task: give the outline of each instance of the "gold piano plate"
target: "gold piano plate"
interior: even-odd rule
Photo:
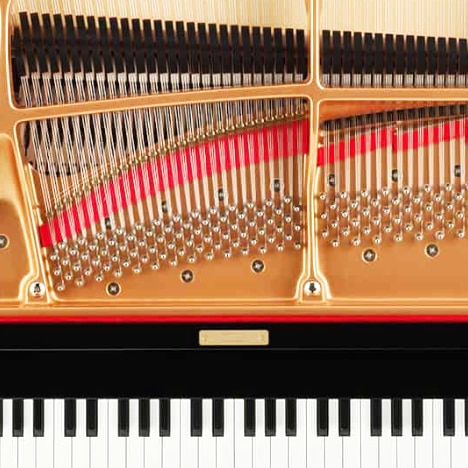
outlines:
[[[199,335],[199,345],[202,346],[268,346],[269,342],[269,334],[268,330],[200,330]]]
[[[244,2],[213,0],[177,2],[186,6],[178,10],[160,1],[149,10],[145,2],[113,2],[0,0],[0,102],[0,316],[17,318],[190,317],[257,319],[261,316],[305,319],[360,316],[467,316],[468,289],[463,278],[465,260],[468,256],[467,227],[466,137],[468,130],[468,70],[464,72],[466,1],[430,2],[418,13],[420,21],[411,26],[410,17],[421,2],[397,0],[394,6],[382,1],[297,0]],[[421,62],[420,51],[434,39],[437,48]]]

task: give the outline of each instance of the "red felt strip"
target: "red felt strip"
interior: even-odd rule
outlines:
[[[47,223],[39,226],[39,234],[42,247],[46,247],[69,238],[74,234],[109,216],[121,209],[125,209],[136,202],[154,194],[203,177],[208,177],[221,172],[222,162],[227,171],[250,164],[257,164],[262,159],[266,161],[307,153],[309,149],[309,123],[306,119],[293,122],[277,124],[268,128],[256,129],[246,132],[220,137],[215,141],[207,141],[196,146],[179,149],[154,160],[145,162],[115,177],[108,183],[95,188],[86,196]],[[302,131],[302,140],[297,152],[289,154],[288,147],[284,142],[288,133],[297,134]],[[264,151],[261,159],[259,144],[260,140],[267,141],[272,134],[273,148],[268,151]],[[149,175],[149,193],[145,191],[144,176]],[[187,173],[185,178],[182,168],[183,159],[187,164]],[[284,139],[282,148],[279,144],[280,138]],[[103,208],[97,208],[100,201]],[[154,170],[157,178],[152,178]],[[235,154],[230,151],[233,145]]]
[[[415,149],[419,147],[426,147],[431,144],[436,144],[464,137],[466,142],[468,142],[468,119],[459,119],[451,122],[445,122],[441,124],[412,130],[404,132],[396,133],[392,127],[388,127],[382,128],[366,133],[322,147],[318,149],[318,166],[329,164],[349,158],[364,154],[368,151],[374,151],[392,145],[392,151]]]

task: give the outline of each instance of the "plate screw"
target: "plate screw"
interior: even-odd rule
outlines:
[[[262,260],[258,260],[258,259],[253,261],[251,267],[253,272],[258,273],[260,273],[264,271],[265,267],[264,263]]]
[[[367,262],[372,262],[376,260],[377,256],[376,252],[372,249],[365,249],[362,255],[363,260]]]
[[[430,257],[432,258],[437,256],[439,252],[439,249],[437,245],[435,244],[428,244],[426,247],[426,254]]]
[[[107,292],[110,296],[114,296],[114,297],[120,294],[121,290],[120,284],[116,282],[112,282],[108,284],[106,288]]]
[[[181,274],[181,278],[183,282],[188,283],[192,282],[194,278],[194,275],[192,271],[190,270],[184,270]]]
[[[321,288],[320,284],[316,281],[310,281],[305,284],[304,290],[307,295],[312,295],[316,296],[320,294],[321,290]]]
[[[8,237],[6,235],[0,234],[0,249],[4,249],[8,246],[9,242]]]
[[[42,298],[45,294],[45,286],[43,283],[39,282],[35,282],[30,285],[29,292],[32,297],[38,299],[38,298]]]

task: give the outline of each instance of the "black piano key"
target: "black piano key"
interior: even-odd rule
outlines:
[[[328,399],[317,399],[317,435],[327,437],[329,432],[329,404]]]
[[[129,437],[129,399],[118,399],[118,437]]]
[[[76,437],[76,400],[72,399],[65,399],[64,406],[64,433],[65,437]]]
[[[244,402],[244,435],[247,437],[255,437],[256,431],[256,424],[255,403],[255,399],[245,399]]]
[[[392,436],[402,436],[402,399],[391,399],[391,432]]]
[[[0,437],[4,436],[3,435],[3,399],[0,399]]]
[[[191,437],[202,437],[202,399],[191,399]]]
[[[412,437],[419,436],[423,436],[423,403],[422,399],[412,399]]]
[[[371,436],[381,437],[382,433],[382,403],[380,399],[371,399],[371,406],[370,411],[371,415],[371,419],[370,423],[371,427]]]
[[[24,403],[22,399],[13,399],[12,418],[12,435],[15,437],[23,437],[24,427]]]
[[[86,402],[86,433],[87,437],[98,437],[98,403],[97,399],[88,399]]]
[[[296,399],[286,399],[286,436],[291,437],[295,437],[297,434],[297,403]]]
[[[454,399],[448,398],[443,400],[443,432],[444,436],[455,436],[455,403]]]
[[[265,399],[265,436],[276,436],[276,401],[273,399]]]
[[[159,403],[160,417],[159,428],[159,432],[161,437],[170,437],[171,427],[170,420],[171,416],[170,407],[170,399],[160,399]]]
[[[350,399],[339,399],[339,436],[350,436],[350,430],[351,432],[350,423]]]
[[[224,399],[214,399],[212,406],[212,433],[214,437],[224,437]]]
[[[33,437],[44,437],[44,400],[40,399],[35,399],[33,402]]]
[[[139,399],[139,437],[150,437],[150,403],[149,399]]]

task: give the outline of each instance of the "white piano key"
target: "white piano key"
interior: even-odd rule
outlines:
[[[54,399],[54,423],[55,427],[54,434],[54,462],[56,467],[65,468],[72,468],[72,437],[65,437],[64,422],[65,411],[64,410],[65,404],[63,399]]]
[[[234,421],[235,425],[234,429],[235,445],[235,468],[252,468],[253,458],[253,437],[245,437],[244,432],[244,400],[240,399],[234,399]]]
[[[199,467],[216,468],[217,461],[216,446],[216,442],[212,432],[212,401],[208,399],[202,399],[202,437],[199,438]]]
[[[3,435],[0,439],[0,467],[16,467],[17,457],[16,459],[17,452],[16,448],[17,444],[16,438],[13,438],[12,433],[12,399],[5,399],[3,402]]]
[[[225,424],[224,431],[224,437],[215,437],[217,468],[234,468],[235,448],[235,422],[234,403],[234,399],[226,399],[224,402],[224,420]]]
[[[191,404],[189,399],[183,399],[180,401],[181,427],[181,468],[194,468],[198,466],[199,452],[199,437],[191,437]]]
[[[162,468],[172,468],[180,466],[180,454],[181,450],[180,443],[180,400],[170,399],[170,437],[162,437],[162,461],[163,459]]]
[[[108,407],[109,405],[109,401],[104,399],[98,399],[97,404],[97,410],[98,414],[97,417],[97,437],[90,437],[90,468],[100,468],[108,466],[108,433],[110,428],[108,423],[109,415]]]
[[[451,437],[445,436],[443,434],[443,399],[434,399],[433,402],[433,468],[445,468],[450,467],[451,451]]]
[[[408,399],[402,399],[402,436],[397,438],[397,468],[414,468],[414,438],[412,435],[412,402]]]
[[[306,468],[307,464],[307,451],[306,444],[308,444],[307,431],[307,403],[305,399],[298,399],[296,403],[297,409],[297,432],[295,437],[288,437],[289,464],[289,468]]]
[[[350,436],[344,437],[342,438],[343,442],[343,468],[361,468],[361,418],[361,400],[357,399],[351,399],[350,404]]]
[[[144,468],[144,438],[139,436],[139,401],[136,399],[130,399],[129,404],[129,436],[127,439],[127,467],[138,468]]]
[[[55,423],[54,413],[54,400],[50,399],[44,399],[44,437],[36,437],[36,461],[37,463],[36,468],[49,468],[53,466],[54,454],[54,436],[55,428],[54,421]],[[0,461],[0,467],[8,466],[1,463]]]
[[[433,438],[433,401],[430,399],[423,399],[423,435],[419,437],[415,437],[415,468],[425,468],[433,466],[433,444],[432,446]]]
[[[360,428],[362,449],[361,458],[361,468],[374,468],[379,466],[379,443],[380,437],[371,436],[371,399],[363,399],[360,406],[361,412],[361,423]]]
[[[329,432],[328,437],[325,437],[325,468],[342,468],[343,456],[342,450],[343,446],[342,437],[339,436],[339,422],[338,399],[329,399]]]
[[[86,435],[86,400],[82,399],[78,399],[76,403],[76,437],[72,437],[72,468],[89,468],[90,464],[90,443],[89,439]]]
[[[280,468],[287,467],[288,463],[288,443],[286,435],[286,403],[284,399],[276,399],[276,435],[272,437],[270,442],[271,446],[271,468]]]
[[[387,399],[382,399],[382,435],[379,439],[379,468],[397,468],[396,459],[397,454],[396,437],[391,436],[391,400]]]
[[[466,468],[468,465],[468,439],[465,435],[465,404],[463,399],[455,399],[455,435],[452,440],[452,454],[451,456],[452,464],[451,468]]]
[[[307,440],[306,449],[307,468],[325,468],[325,437],[317,437],[317,400],[308,399],[306,403],[307,411],[307,417],[306,424],[307,432],[306,436]]]
[[[108,445],[109,467],[116,468],[126,468],[126,454],[127,450],[126,443],[127,441],[125,437],[118,437],[118,399],[111,399],[109,402],[108,429]]]
[[[35,441],[33,435],[33,402],[30,398],[23,402],[24,413],[23,426],[23,437],[18,437],[16,440],[16,444],[18,464],[18,468],[35,468],[35,461],[36,457],[35,448]]]
[[[265,400],[261,399],[257,399],[255,407],[256,411],[256,431],[254,441],[254,468],[271,468],[270,447],[270,438],[265,436]]]
[[[159,432],[159,401],[154,399],[150,400],[150,436],[144,440],[145,460],[145,468],[162,468],[162,439]]]

